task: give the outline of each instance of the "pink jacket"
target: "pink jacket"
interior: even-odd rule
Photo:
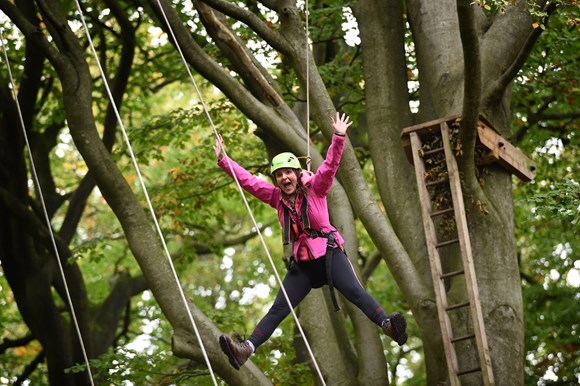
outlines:
[[[327,152],[326,158],[314,175],[303,170],[300,177],[304,186],[308,187],[307,197],[308,201],[308,216],[312,229],[322,232],[327,233],[332,231],[339,245],[343,245],[344,241],[340,234],[330,223],[326,198],[330,190],[339,165],[346,137],[333,135],[331,144]],[[242,188],[260,200],[276,209],[282,227],[284,222],[284,204],[280,188],[258,178],[230,159],[231,166]],[[327,239],[322,237],[312,238],[302,233],[294,243],[293,248],[294,256],[298,257],[298,248],[303,244],[307,247],[311,257],[318,258],[326,255]],[[227,157],[223,157],[218,164],[228,175],[232,176]],[[295,203],[296,212],[300,214],[304,197],[299,193]],[[292,219],[297,222],[296,218]]]

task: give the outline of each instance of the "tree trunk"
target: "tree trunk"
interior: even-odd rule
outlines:
[[[458,8],[470,6],[463,0],[406,0],[358,0],[353,9],[360,30],[365,100],[356,139],[361,143],[366,133],[374,174],[369,182],[357,157],[355,146],[347,139],[338,177],[329,199],[332,222],[345,237],[347,253],[355,266],[359,261],[355,221],[362,224],[396,280],[418,326],[423,341],[428,385],[448,382],[414,172],[403,151],[400,135],[404,127],[449,115],[479,110],[503,136],[509,137],[511,68],[521,63],[532,27],[526,1],[516,1],[503,13],[487,16],[476,6],[467,9],[473,18],[458,20]],[[306,59],[303,15],[293,0],[263,2],[277,14],[276,29],[265,18],[226,0],[193,1],[205,31],[191,30],[168,1],[149,1],[147,11],[168,34],[194,69],[223,92],[232,103],[256,125],[269,150],[283,148],[301,154],[309,143],[314,169],[322,163],[323,153],[307,139],[302,100],[293,105],[290,97],[300,99],[305,93],[308,78],[310,123],[319,127],[318,137],[328,141],[333,132],[329,118],[341,107],[321,73],[312,54]],[[116,125],[109,105],[105,138],[100,138],[94,115],[93,85],[85,50],[71,30],[61,5],[55,0],[37,1],[38,13],[43,16],[43,25],[29,21],[37,10],[22,11],[10,2],[0,0],[0,6],[26,36],[29,43],[48,59],[59,75],[67,124],[76,145],[90,171],[63,227],[64,243],[70,242],[85,199],[95,181],[120,223],[145,278],[123,278],[117,288],[119,298],[109,298],[94,320],[104,325],[120,318],[121,307],[132,295],[148,285],[174,329],[173,353],[205,364],[205,357],[193,329],[197,327],[212,367],[230,385],[266,385],[272,382],[250,361],[239,372],[232,368],[218,346],[219,329],[192,303],[184,304],[169,260],[148,216],[110,154]],[[471,142],[464,143],[470,148],[458,160],[463,175],[465,203],[481,301],[497,386],[523,384],[523,309],[515,248],[511,174],[497,165],[486,166],[486,172],[476,176]],[[41,302],[41,307],[22,309],[24,319],[43,344],[48,359],[51,384],[71,384],[70,378],[55,376],[73,363],[77,344],[50,298],[51,285],[63,295],[63,283],[54,278],[56,266],[33,248],[34,237],[23,233],[28,217],[14,215],[22,206],[29,215],[26,170],[21,136],[5,128],[17,122],[14,111],[1,117],[0,146],[16,146],[14,152],[0,157],[0,213],[11,220],[1,224],[0,259],[18,303]],[[340,313],[331,312],[325,292],[315,291],[301,306],[301,320],[324,377],[331,385],[386,384],[385,359],[378,328],[353,306],[344,304]],[[276,82],[278,74],[265,68],[233,27],[238,19],[281,56],[283,71],[291,71],[298,81],[291,92]],[[107,2],[122,25],[128,46],[122,55],[115,98],[120,104],[132,59],[134,37],[131,25],[112,0]],[[88,304],[78,266],[66,267],[76,282],[74,304],[80,306],[83,331],[89,331]],[[316,42],[317,59],[331,61],[337,52],[359,53],[334,43]],[[46,166],[41,184],[49,190],[51,215],[63,204]],[[460,366],[468,367],[476,363],[473,346],[457,345]],[[411,110],[408,80],[412,71],[418,71],[418,108]],[[60,127],[56,127],[34,147],[45,160]],[[447,288],[450,301],[464,298],[465,287],[455,278]],[[353,342],[347,339],[345,318],[351,319],[357,336]],[[468,330],[468,316],[460,313],[453,328]],[[461,138],[474,138],[474,125],[464,124]],[[476,375],[462,378],[464,386],[482,383]],[[199,42],[205,42],[219,52],[213,58]],[[90,355],[105,349],[105,344],[89,345]],[[459,263],[457,250],[447,254],[451,265]],[[31,84],[25,84],[22,95],[37,95]],[[27,76],[38,81],[41,72],[31,69]],[[94,336],[110,341],[112,330]],[[33,54],[27,46],[27,66],[40,64],[28,59]],[[19,266],[22,262],[34,263],[34,270]],[[0,98],[6,101],[8,89],[2,88]],[[20,180],[7,178],[16,169]],[[25,106],[31,117],[34,101]],[[60,359],[57,346],[67,347]],[[49,323],[38,325],[41,313]],[[38,235],[45,231],[41,225],[36,225]],[[79,374],[80,383],[86,383],[86,376]],[[161,15],[160,3],[169,21]],[[16,196],[19,205],[9,205]],[[50,43],[42,32],[51,34]],[[322,55],[325,47],[332,55]]]

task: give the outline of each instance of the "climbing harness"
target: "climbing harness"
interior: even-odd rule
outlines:
[[[47,209],[37,172],[36,165],[30,145],[24,121],[20,104],[17,97],[16,88],[11,69],[3,36],[3,30],[0,26],[0,43],[2,47],[8,71],[12,95],[15,102],[22,131],[30,161],[30,166],[35,188],[39,196],[45,221],[50,237],[54,251],[60,275],[63,281],[67,301],[70,308],[71,317],[78,337],[83,357],[91,385],[95,385],[84,341],[74,307],[63,266],[57,246]]]
[[[301,214],[299,217],[294,207],[290,207],[283,201],[283,242],[286,246],[290,242],[294,243],[299,237],[303,233],[311,238],[327,238],[327,247],[325,257],[325,261],[327,281],[331,298],[335,311],[340,311],[336,298],[332,275],[332,260],[334,249],[339,248],[344,251],[343,247],[338,244],[334,235],[335,229],[329,232],[318,231],[311,228],[308,213],[308,200],[304,194],[301,205]],[[295,264],[301,264],[296,259],[294,255],[290,259],[289,268],[295,268]],[[313,260],[318,257],[312,257]]]

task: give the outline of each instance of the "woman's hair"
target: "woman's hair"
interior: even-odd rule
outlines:
[[[300,177],[301,171],[300,169],[294,169],[294,171],[297,177],[297,193],[302,193],[305,197],[308,192],[309,188],[303,184]]]

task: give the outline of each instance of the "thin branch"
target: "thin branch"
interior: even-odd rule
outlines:
[[[531,285],[536,285],[540,284],[538,282],[533,276],[529,275],[522,271],[520,271],[520,278],[526,282]]]
[[[398,366],[402,360],[407,354],[411,352],[420,350],[423,346],[424,345],[420,345],[409,348],[408,350],[406,350],[402,349],[404,348],[399,349],[396,359],[396,362],[391,367],[391,383],[396,385],[397,371]]]
[[[2,343],[0,343],[0,353],[4,353],[7,349],[12,348],[18,347],[25,346],[32,341],[36,339],[36,337],[31,334],[28,335],[17,339],[9,339],[7,338],[3,339]]]
[[[125,307],[123,321],[121,329],[117,334],[112,345],[112,347],[117,347],[119,346],[119,342],[121,338],[126,338],[126,340],[129,340],[129,329],[131,321],[131,305],[130,301],[128,301]]]
[[[27,381],[30,375],[35,371],[39,364],[43,362],[45,358],[45,353],[43,349],[33,360],[33,361],[28,364],[21,375],[20,375],[14,383],[13,386],[19,385],[23,385],[25,381]]]
[[[379,251],[375,251],[372,256],[368,260],[364,266],[361,272],[361,281],[363,285],[367,283],[368,280],[374,271],[378,266],[382,260],[383,256],[382,255]]]
[[[544,113],[533,116],[533,120],[529,120],[535,123],[535,122],[552,120],[556,120],[575,119],[580,118],[580,111],[570,111],[572,112],[552,113]]]
[[[104,352],[119,339],[118,330],[119,323],[121,320],[124,333],[126,334],[130,321],[127,308],[130,307],[130,302],[132,297],[146,290],[149,286],[143,275],[132,277],[128,271],[124,270],[109,278],[112,288],[105,300],[100,305],[93,319],[93,323],[96,327],[93,332],[95,340],[94,344],[95,354],[99,355]]]

